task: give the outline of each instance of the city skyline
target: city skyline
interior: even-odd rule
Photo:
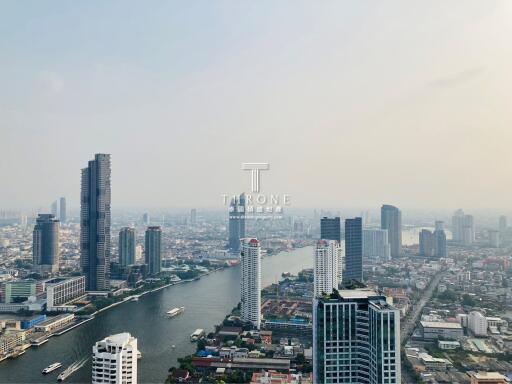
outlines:
[[[128,384],[178,383],[321,384],[506,383],[512,371],[512,209],[509,205],[512,130],[510,113],[512,2],[504,0],[358,1],[262,0],[257,2],[157,0],[145,5],[132,0],[108,2],[96,0],[61,3],[31,0],[0,3],[0,150],[5,161],[0,162],[0,304],[0,381],[19,383],[81,382]]]

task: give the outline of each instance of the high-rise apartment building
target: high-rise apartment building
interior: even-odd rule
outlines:
[[[434,253],[435,257],[440,258],[447,258],[447,241],[446,234],[444,230],[444,222],[440,221],[435,221],[435,229],[433,234],[434,242]]]
[[[313,383],[332,383],[399,384],[401,380],[400,337],[400,315],[398,310],[388,304],[385,297],[367,288],[356,288],[337,292],[314,299],[313,308]]]
[[[123,227],[119,233],[119,243],[118,247],[119,257],[119,265],[125,266],[135,264],[136,260],[135,254],[136,240],[136,236],[135,229],[130,227]]]
[[[59,200],[59,218],[61,223],[64,224],[66,223],[67,219],[67,210],[66,199],[65,197],[61,197]]]
[[[194,209],[191,209],[190,214],[190,225],[195,226],[197,221],[197,211],[194,207]]]
[[[45,272],[58,272],[59,268],[59,259],[60,255],[59,244],[59,220],[52,214],[39,214],[36,220],[33,232],[33,263],[35,268]]]
[[[381,208],[381,229],[386,229],[388,232],[388,239],[390,246],[390,251],[391,257],[398,257],[401,255],[402,241],[402,224],[401,211],[397,207],[390,205],[383,205]]]
[[[447,246],[446,235],[444,229],[444,223],[441,221],[435,221],[435,228],[434,232],[423,228],[419,235],[419,254],[424,257],[446,258],[447,254]]]
[[[82,270],[86,278],[86,289],[92,291],[108,290],[110,286],[110,272],[111,236],[110,232],[111,220],[111,170],[109,154],[96,154],[94,160],[89,161],[88,167],[82,169],[81,184],[81,207],[80,220],[81,230],[80,241]]]
[[[390,257],[390,246],[388,240],[388,234],[387,230],[383,229],[363,229],[363,255],[365,258],[376,259],[388,260]]]
[[[245,194],[242,193],[239,197],[233,197],[230,203],[229,210],[229,236],[228,247],[231,252],[236,253],[240,252],[241,239],[245,237]]]
[[[93,347],[92,362],[92,384],[137,384],[137,360],[138,350],[137,339],[131,336],[130,333],[125,332],[118,334],[109,336],[102,340],[97,342]]]
[[[345,263],[343,271],[343,281],[357,280],[362,283],[363,279],[362,263],[363,249],[362,224],[362,217],[357,217],[355,218],[345,220]]]
[[[144,262],[143,255],[143,250],[142,245],[138,244],[137,244],[135,248],[135,255],[136,263],[143,262]]]
[[[472,215],[468,215],[464,214],[463,210],[459,209],[454,214],[452,218],[452,228],[453,238],[454,242],[464,245],[471,245],[475,240],[475,234],[474,219]]]
[[[341,222],[340,217],[329,218],[327,217],[322,217],[320,225],[320,238],[326,240],[334,240],[339,242],[337,243],[341,243]]]
[[[161,237],[162,231],[160,226],[151,226],[146,229],[145,235],[145,262],[148,266],[149,274],[154,275],[160,273],[161,269]]]
[[[430,257],[434,256],[434,238],[433,234],[430,230],[424,229],[422,229],[419,235],[419,254],[424,257]]]
[[[334,240],[326,240],[322,239],[317,242],[315,251],[314,268],[314,290],[315,296],[332,293],[333,289],[338,289],[340,282],[341,271],[339,271],[339,266],[343,264],[339,261],[342,257],[342,251],[339,243]]]
[[[260,329],[261,319],[261,247],[259,241],[254,238],[246,238],[241,240],[241,282],[240,286],[241,290],[241,321],[250,322],[256,329]]]
[[[488,322],[487,318],[481,313],[477,311],[471,311],[467,317],[468,327],[475,336],[479,337],[483,336],[487,336]]]

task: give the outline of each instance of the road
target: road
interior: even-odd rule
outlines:
[[[401,344],[403,348],[411,336],[420,317],[423,309],[426,304],[432,297],[434,292],[442,278],[447,274],[447,271],[441,270],[432,278],[428,286],[423,293],[420,299],[413,305],[413,309],[409,313],[404,319],[401,325]],[[404,365],[402,362],[402,383],[415,383],[414,379],[403,369]]]

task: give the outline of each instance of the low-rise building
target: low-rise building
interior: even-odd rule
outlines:
[[[418,357],[420,360],[428,370],[441,371],[445,371],[448,365],[450,364],[448,360],[442,358],[438,358],[434,357],[429,354],[425,353],[420,353],[419,352]]]
[[[310,377],[308,377],[296,374],[284,373],[279,373],[272,370],[253,373],[251,383],[252,384],[304,384],[311,383]]]
[[[15,331],[10,331],[0,336],[0,356],[5,355],[12,351],[15,347],[19,345],[23,342],[25,333],[21,332]]]
[[[31,279],[21,280],[10,281],[5,283],[5,303],[9,304],[12,303],[18,303],[26,300],[30,297],[36,297],[42,293],[42,285],[38,281]]]
[[[21,325],[21,329],[28,329],[34,327],[34,326],[43,322],[46,321],[46,315],[39,315],[29,319],[21,320],[20,325]]]
[[[420,321],[420,327],[421,333],[423,338],[429,340],[443,339],[446,340],[457,340],[463,337],[463,331],[462,327],[459,323],[439,322],[434,322]]]
[[[438,342],[438,346],[440,349],[447,350],[451,350],[456,349],[460,347],[460,343],[457,341],[451,341],[443,340],[439,340]]]
[[[503,375],[497,372],[475,372],[470,375],[471,379],[470,384],[504,384],[508,383],[507,378]]]
[[[67,278],[69,279],[58,278],[47,281],[45,284],[47,296],[47,309],[50,311],[59,310],[60,307],[67,303],[82,297],[85,295],[85,276],[77,276],[79,277]]]
[[[35,326],[35,330],[39,332],[51,332],[58,329],[62,328],[67,325],[71,323],[75,320],[75,314],[63,314],[47,320]]]
[[[229,359],[238,358],[244,358],[248,357],[249,350],[246,348],[238,348],[234,346],[232,347],[224,347],[219,350],[219,356],[222,358],[231,358]]]

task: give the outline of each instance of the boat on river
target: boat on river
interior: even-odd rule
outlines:
[[[185,308],[186,307],[176,307],[166,312],[167,316],[172,318],[184,312]]]

